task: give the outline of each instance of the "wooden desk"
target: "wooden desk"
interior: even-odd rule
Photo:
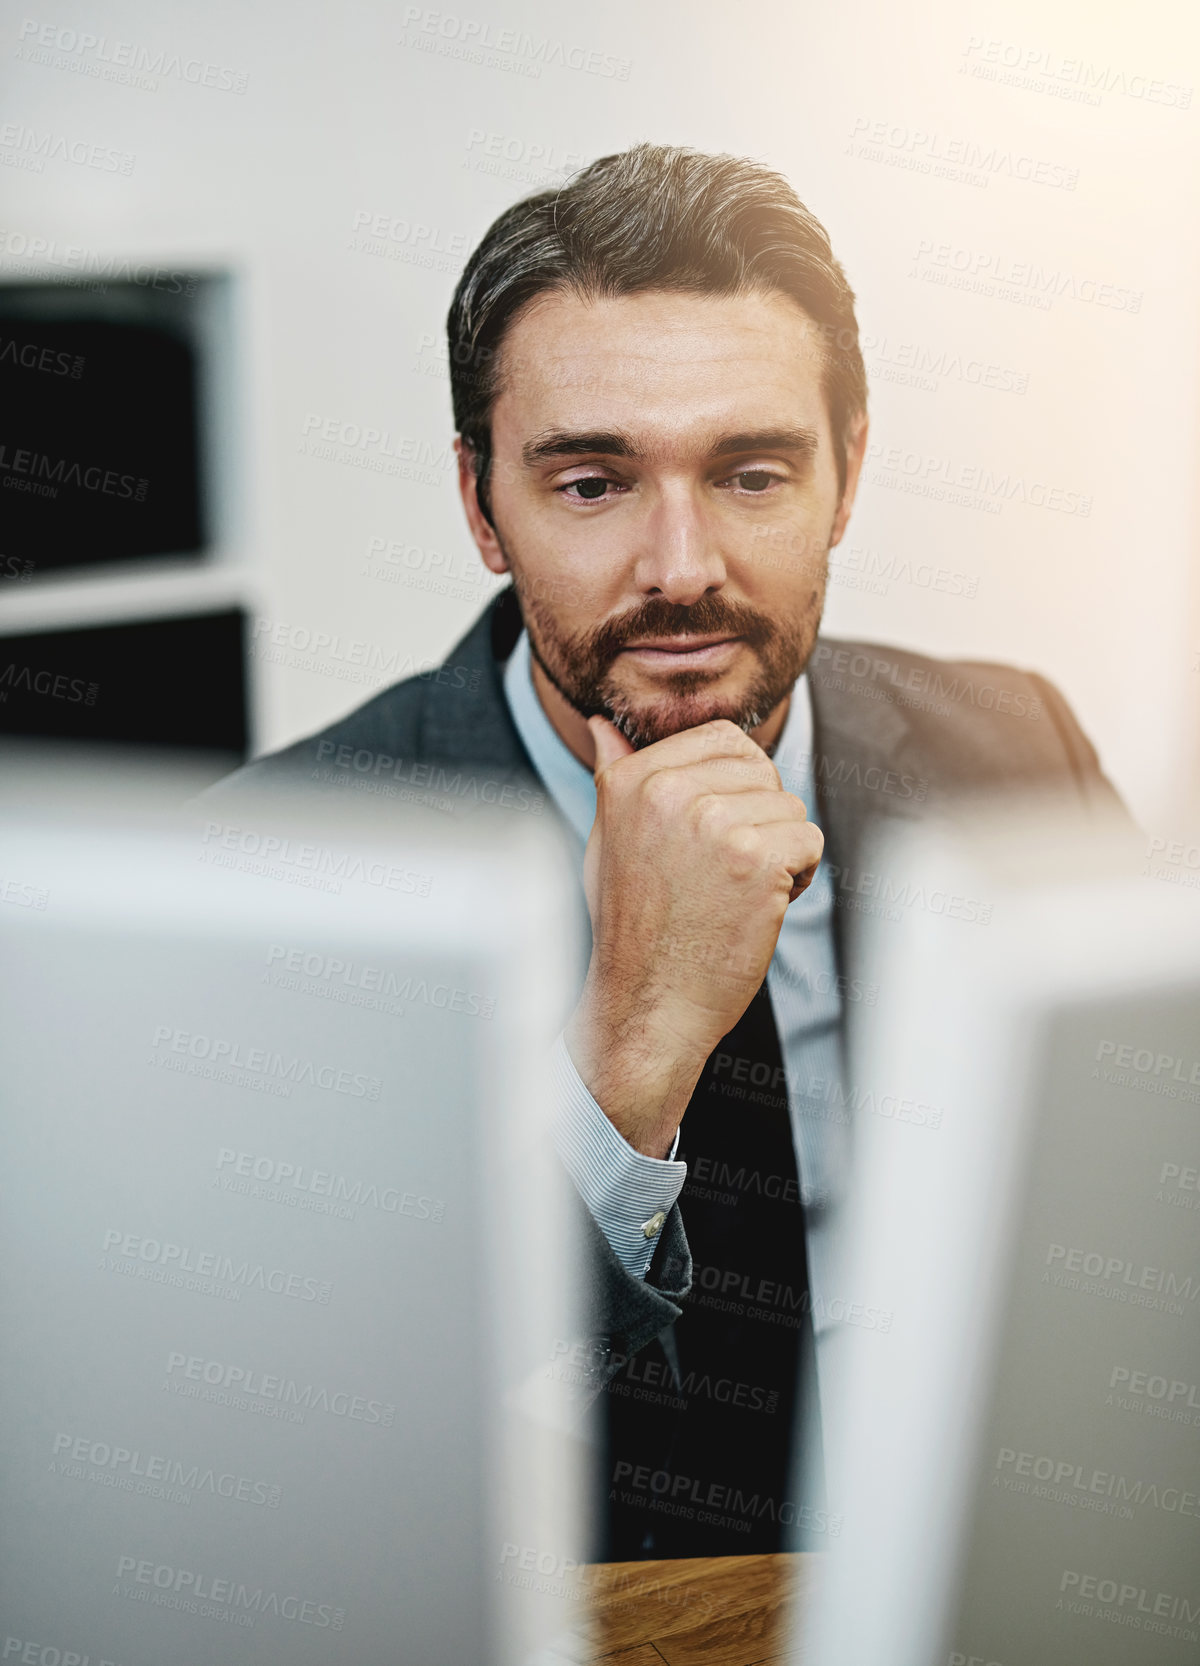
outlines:
[[[784,1666],[801,1666],[801,1654],[785,1653],[797,1591],[801,1601],[820,1561],[819,1554],[801,1553],[596,1564],[580,1572],[589,1593],[587,1620],[556,1641],[555,1648],[565,1661],[608,1666]]]

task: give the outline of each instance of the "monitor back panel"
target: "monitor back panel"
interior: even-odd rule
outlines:
[[[513,1243],[513,1179],[543,1146],[537,1053],[548,1041],[554,961],[553,865],[526,849],[472,862],[413,842],[342,864],[332,889],[294,884],[201,836],[161,840],[109,827],[88,840],[62,825],[5,828],[6,932],[0,952],[0,1331],[3,1335],[0,1546],[0,1653],[136,1666],[510,1659],[496,1596],[499,1520],[494,1507],[508,1464],[496,1407],[532,1358],[518,1359],[522,1305],[554,1310],[554,1276],[566,1259],[550,1191]]]

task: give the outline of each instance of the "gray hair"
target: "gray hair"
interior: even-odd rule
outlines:
[[[846,444],[851,423],[866,409],[867,389],[852,292],[824,229],[780,174],[747,159],[644,143],[591,163],[560,188],[531,195],[500,214],[471,256],[454,294],[447,320],[451,389],[456,427],[470,451],[482,509],[491,520],[487,487],[491,461],[490,415],[498,393],[499,349],[519,310],[540,293],[571,288],[588,297],[611,297],[658,289],[725,296],[776,290],[795,300],[815,326],[825,348],[820,357],[841,489],[845,484]]]

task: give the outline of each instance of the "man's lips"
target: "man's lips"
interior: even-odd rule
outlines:
[[[648,648],[661,651],[689,651],[693,649],[711,646],[721,642],[737,640],[733,633],[713,633],[706,635],[689,633],[670,636],[651,637],[637,640],[626,645],[628,649],[637,649]]]
[[[729,657],[742,639],[737,636],[714,634],[708,636],[688,635],[650,638],[628,644],[622,649],[622,653],[632,655],[643,664],[664,666],[699,665],[718,662]]]

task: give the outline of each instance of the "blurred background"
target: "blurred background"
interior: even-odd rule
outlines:
[[[0,128],[0,372],[5,384],[0,457],[0,730],[204,748],[224,763],[293,740],[444,655],[493,590],[469,543],[454,488],[443,318],[465,256],[499,210],[590,160],[643,138],[752,155],[782,170],[825,225],[856,291],[872,398],[872,445],[858,507],[831,569],[826,631],[952,656],[1010,661],[1048,674],[1068,696],[1169,880],[1200,873],[1200,593],[1196,573],[1199,23],[1184,5],[1051,4],[821,7],[771,0],[741,12],[715,0],[616,1],[600,9],[522,0],[452,11],[395,3],[150,5],[144,0],[56,0],[48,9],[9,7],[0,32],[5,118]]]

